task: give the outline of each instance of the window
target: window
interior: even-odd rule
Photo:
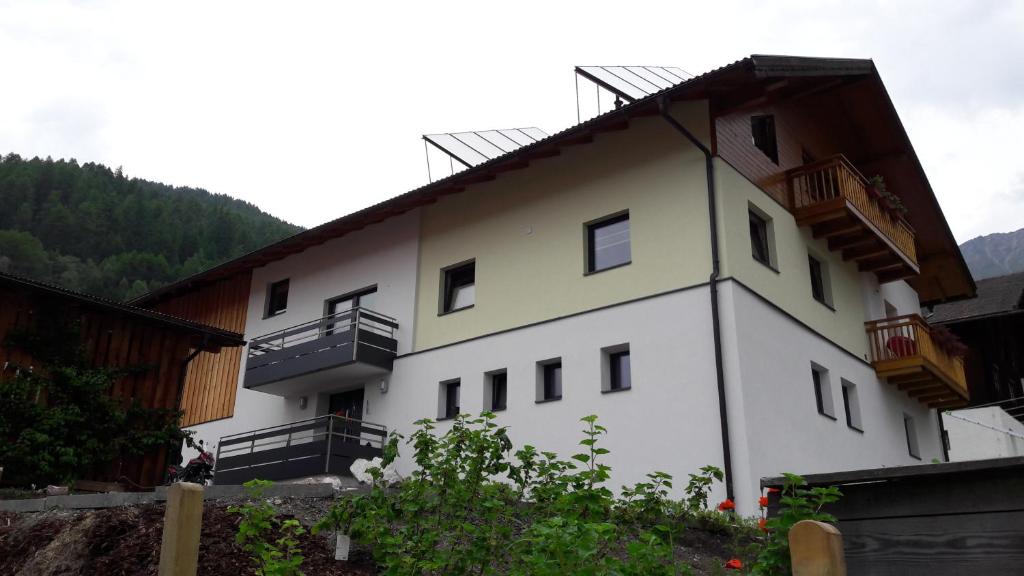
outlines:
[[[289,279],[285,279],[270,284],[267,294],[267,299],[265,317],[269,317],[284,313],[287,308],[289,285]]]
[[[774,116],[770,115],[757,115],[751,117],[751,123],[752,143],[768,157],[773,163],[778,164],[779,162]]]
[[[494,412],[505,410],[507,406],[507,372],[505,371],[491,373],[487,375],[485,387],[485,409]]]
[[[461,384],[460,380],[450,380],[452,381],[442,382],[440,386],[441,398],[441,407],[439,419],[452,419],[459,415],[460,407],[460,392]]]
[[[815,300],[831,308],[832,306],[831,290],[827,266],[820,260],[813,256],[809,255],[808,256],[812,295]]]
[[[374,286],[328,300],[325,304],[325,315],[331,319],[324,322],[324,335],[330,335],[336,332],[344,332],[354,325],[356,320],[353,314],[345,314],[356,308],[372,311],[375,306],[378,289]],[[380,327],[377,323],[370,320],[363,320],[367,326]]]
[[[607,218],[586,225],[587,241],[587,272],[591,273],[627,264],[631,262],[631,251],[629,217],[628,212]]]
[[[602,392],[613,392],[631,389],[631,361],[629,345],[623,344],[602,349]]]
[[[752,255],[755,260],[769,267],[775,269],[772,260],[770,220],[767,216],[751,207],[748,211]]]
[[[450,267],[442,271],[442,300],[441,313],[444,314],[472,307],[475,302],[475,262],[473,261]]]
[[[887,300],[884,300],[885,316],[888,319],[897,318],[899,315],[897,308]]]
[[[812,375],[816,404],[818,413],[823,415],[831,419],[835,420],[834,405],[828,374],[828,370],[815,364],[812,364]]]
[[[842,386],[843,401],[847,426],[858,431],[863,431],[856,385],[843,379]]]
[[[919,447],[918,442],[917,433],[913,417],[906,414],[903,415],[905,432],[908,450],[909,455],[916,459],[920,459]]]
[[[546,402],[562,399],[562,364],[560,359],[550,361],[538,364],[538,373],[537,402]]]

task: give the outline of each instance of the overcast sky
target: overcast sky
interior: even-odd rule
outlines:
[[[62,157],[120,166],[131,176],[230,194],[295,224],[313,226],[427,183],[422,133],[532,126],[554,133],[577,122],[573,65],[669,65],[697,74],[754,53],[873,58],[903,120],[958,241],[1024,226],[1024,1],[906,2],[755,1],[587,2],[309,2],[61,2],[0,0],[0,153]]]

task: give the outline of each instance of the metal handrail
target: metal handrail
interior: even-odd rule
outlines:
[[[296,439],[303,442],[325,437],[329,444],[332,439],[353,439],[362,444],[368,444],[375,448],[382,449],[387,437],[387,429],[384,425],[331,414],[284,424],[219,437],[215,462],[219,462],[222,457],[231,457],[254,453],[274,447],[289,446],[295,444]],[[379,432],[365,437],[361,433],[364,428],[373,429]],[[305,427],[322,421],[323,430]],[[349,434],[349,428],[357,426],[361,434]],[[228,448],[223,445],[228,442]]]
[[[358,306],[316,319],[274,331],[252,339],[249,345],[249,357],[257,356],[270,352],[280,350],[299,343],[315,340],[336,333],[352,330],[364,330],[393,339],[398,325],[397,320],[389,316]]]

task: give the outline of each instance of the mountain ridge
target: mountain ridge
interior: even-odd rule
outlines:
[[[994,233],[976,237],[960,245],[961,252],[975,280],[989,278],[1024,271],[1024,228],[1011,232]]]

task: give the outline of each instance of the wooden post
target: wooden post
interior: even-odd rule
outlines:
[[[167,497],[158,576],[196,576],[197,572],[200,535],[203,507],[203,487],[197,484],[179,482],[170,486]]]
[[[793,576],[847,576],[841,533],[834,526],[820,522],[802,519],[791,528],[788,535]]]

